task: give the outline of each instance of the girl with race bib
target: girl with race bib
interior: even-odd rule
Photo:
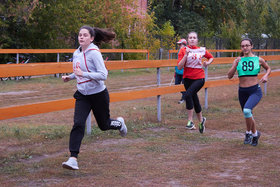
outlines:
[[[186,128],[189,129],[196,129],[196,128],[193,122],[193,112],[195,109],[195,112],[199,121],[199,132],[202,133],[205,131],[205,126],[206,118],[202,116],[202,110],[197,93],[203,86],[205,82],[205,74],[203,68],[209,65],[213,62],[213,58],[212,54],[207,51],[205,47],[198,47],[198,37],[196,32],[189,32],[187,40],[189,45],[184,48],[184,56],[178,64],[178,69],[184,68],[183,76],[184,80],[184,84],[186,91],[185,97],[186,103],[186,107],[188,115],[188,122]],[[202,62],[203,57],[207,58],[207,61]]]
[[[254,107],[258,104],[262,97],[262,91],[259,83],[264,83],[268,81],[268,77],[271,71],[271,69],[268,65],[263,58],[254,55],[252,51],[253,47],[252,40],[248,38],[241,40],[241,49],[242,51],[239,57],[235,59],[233,63],[231,68],[228,73],[228,78],[231,79],[234,75],[236,71],[238,72],[239,82],[239,89],[238,94],[239,100],[244,116],[246,123],[246,127],[247,129],[245,135],[244,144],[250,144],[253,146],[257,146],[261,133],[256,130],[256,123],[253,117],[252,111]],[[260,71],[260,65],[267,71],[259,81],[257,76]]]
[[[89,26],[84,26],[79,29],[78,39],[80,46],[73,54],[73,74],[61,77],[65,83],[76,78],[77,82],[77,90],[74,95],[75,100],[74,124],[70,134],[69,149],[71,155],[68,161],[62,163],[63,168],[74,170],[79,170],[77,159],[79,153],[82,140],[84,136],[86,119],[92,110],[99,128],[103,131],[110,130],[119,130],[121,136],[126,136],[127,132],[127,128],[122,117],[115,119],[110,119],[109,100],[109,94],[104,82],[107,78],[108,73],[98,46],[103,42],[109,42],[115,38],[115,33],[104,29],[97,28],[93,28]]]

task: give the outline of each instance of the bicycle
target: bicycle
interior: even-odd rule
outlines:
[[[22,64],[26,64],[29,63],[30,59],[31,58],[26,58],[25,56],[21,55],[20,56],[20,62],[18,63]],[[17,76],[19,77],[14,77],[14,80],[26,79],[30,79],[32,77],[30,76]],[[2,77],[1,80],[2,81],[12,80],[12,77]],[[14,64],[14,62],[10,62],[12,61],[8,62],[6,63],[8,64]],[[14,58],[13,58],[15,62],[16,60],[15,56]]]
[[[72,62],[73,60],[73,58],[67,55],[65,56],[64,57],[64,62]],[[55,75],[53,76],[58,78],[64,75],[68,75],[72,73],[59,73],[57,74],[53,74]]]

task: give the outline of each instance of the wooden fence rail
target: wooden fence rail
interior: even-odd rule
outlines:
[[[72,72],[72,62],[61,62],[57,63],[41,63],[19,64],[0,64],[0,77],[5,77],[35,75],[40,75]],[[74,99],[67,99],[23,105],[4,107],[0,108],[0,120],[8,119],[49,112],[61,110],[70,109],[74,107]],[[125,101],[139,99],[173,93],[176,93],[184,90],[183,85],[172,85],[174,86],[169,86],[136,90],[110,93],[110,98],[111,102]],[[126,69],[147,68],[155,68],[175,66],[177,65],[176,59],[171,59],[167,60],[142,60],[120,61],[109,61],[105,63],[108,70]],[[238,83],[238,79],[236,78],[231,80],[224,80],[206,81],[204,88],[207,88],[221,86],[236,84]],[[232,57],[223,57],[219,58],[215,58],[214,64],[231,64],[235,58]],[[0,49],[0,53],[19,53],[31,53],[31,51],[22,49],[18,51],[12,51]],[[268,61],[275,60],[280,60],[280,55],[272,55],[270,56],[263,56],[264,59]],[[280,76],[280,71],[276,72],[272,72],[270,76]],[[68,50],[61,50],[60,53],[69,52]],[[44,52],[51,52],[56,53],[59,51],[46,51]],[[37,50],[35,51],[42,53],[42,50]],[[143,52],[148,52],[144,50]]]
[[[28,53],[48,53],[72,53],[77,49],[0,49],[0,54],[14,54],[21,53],[19,54]],[[103,53],[149,53],[149,50],[145,49],[101,49],[99,50]]]
[[[207,51],[212,52],[241,52],[241,50],[239,49],[233,49],[231,50],[227,49],[221,50],[223,49],[217,50],[219,49],[207,49]],[[280,52],[280,49],[253,49],[254,52]],[[169,50],[169,53],[178,53],[178,50]]]
[[[60,62],[60,54],[63,53],[72,53],[77,49],[0,49],[0,54],[16,54],[16,64],[19,64],[19,54],[32,53],[32,54],[45,53],[56,53],[57,55],[57,62]],[[150,59],[149,58],[150,53],[149,50],[145,49],[101,49],[99,50],[103,53],[121,53],[121,60],[124,60],[124,53],[146,53],[146,60]]]
[[[39,63],[17,64],[0,64],[0,77],[5,77],[24,76],[31,75],[29,76],[38,75],[43,75],[59,73],[68,73],[73,71],[73,66],[71,62],[58,62],[60,63],[48,62],[50,63],[44,62],[46,63]],[[176,60],[131,60],[129,61],[107,61],[105,64],[108,70],[128,69],[145,68],[153,68],[162,67],[175,66],[176,64]]]
[[[43,75],[61,73],[68,73],[73,71],[72,62],[61,62],[57,63],[51,62],[46,62],[44,63],[39,63],[17,64],[0,64],[0,77],[7,77],[26,76]],[[128,69],[145,68],[149,68],[168,67],[177,65],[177,59],[170,59],[168,60],[136,60],[114,61],[107,61],[106,66],[108,70]],[[233,57],[222,57],[218,58],[215,58],[213,64],[231,64],[235,58]],[[276,60],[280,60],[280,55],[271,55],[269,56],[263,56],[261,57],[268,61]]]
[[[0,120],[9,119],[13,118],[26,116],[38,114],[63,110],[74,108],[74,104],[75,100],[72,98],[70,99],[66,99],[50,101],[24,105],[5,107],[0,108]],[[118,92],[110,93],[110,101],[115,102],[133,100],[146,98],[155,96],[168,94],[175,93],[182,91],[185,89],[183,85],[174,85],[170,86],[166,86],[154,88],[150,88],[141,90],[135,90]],[[238,78],[235,78],[231,80],[220,80],[206,81],[203,88],[208,88],[222,86],[238,84]],[[272,72],[269,77],[280,76],[280,71],[276,72]],[[260,77],[264,74],[260,74],[259,77]]]
[[[41,53],[72,53],[77,49],[0,49],[0,54],[14,54],[21,53],[19,54],[28,53],[32,53],[36,54]],[[99,50],[103,53],[149,53],[149,50],[145,49],[101,49]],[[206,49],[210,52],[241,52],[241,50],[237,49],[228,50],[228,49],[223,50],[223,49],[218,50],[214,49]],[[280,49],[254,49],[255,52],[280,52]],[[177,50],[169,50],[169,53],[176,53],[179,51]]]

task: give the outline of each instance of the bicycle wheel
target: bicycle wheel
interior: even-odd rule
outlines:
[[[30,79],[32,77],[30,76],[22,76],[22,79]]]
[[[4,81],[11,80],[11,77],[3,77],[2,76],[1,81]]]

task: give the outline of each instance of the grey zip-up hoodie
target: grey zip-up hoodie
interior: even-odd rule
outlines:
[[[89,95],[101,92],[102,91],[106,88],[104,82],[107,78],[108,72],[105,66],[103,58],[100,52],[98,47],[92,43],[91,43],[85,51],[85,52],[82,51],[80,46],[73,54],[73,70],[78,67],[84,72],[83,77],[79,76],[76,76],[73,72],[70,76],[70,79],[77,79],[77,87],[78,91],[84,95]]]

